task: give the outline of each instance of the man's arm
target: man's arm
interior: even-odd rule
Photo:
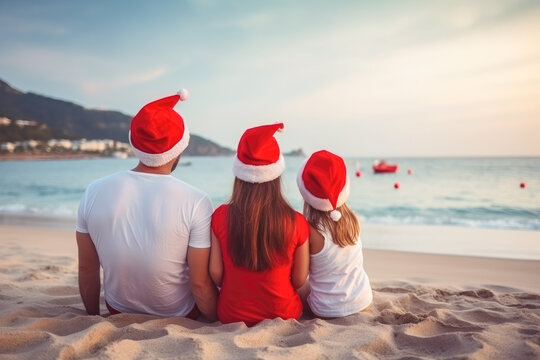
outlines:
[[[99,315],[100,311],[99,306],[101,285],[100,278],[100,264],[98,255],[90,235],[86,233],[76,232],[76,237],[78,248],[78,254],[79,268],[78,272],[79,280],[79,288],[82,300],[86,310],[89,315]]]
[[[199,309],[205,317],[212,321],[216,321],[217,319],[216,307],[217,301],[217,290],[209,275],[209,266],[210,248],[196,248],[189,246],[188,249],[187,258],[189,269],[190,286],[196,302]]]

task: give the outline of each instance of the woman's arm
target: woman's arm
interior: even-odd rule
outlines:
[[[222,255],[220,245],[218,240],[212,230],[211,239],[211,247],[210,256],[209,269],[210,275],[213,281],[217,286],[221,286],[222,282],[223,272],[223,266]]]
[[[291,278],[291,282],[294,288],[297,289],[303,285],[307,278],[309,270],[309,239],[296,249],[294,254],[292,267]]]

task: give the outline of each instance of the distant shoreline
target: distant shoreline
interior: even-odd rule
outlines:
[[[85,159],[104,158],[109,156],[96,155],[92,154],[4,154],[0,156],[0,161],[21,161],[44,160],[56,160]]]
[[[76,153],[72,154],[0,154],[0,162],[5,161],[22,161],[45,160],[62,160],[85,159],[112,158],[116,158],[112,156],[96,154],[79,154]],[[188,155],[188,154],[183,157],[229,157],[232,155],[226,155],[222,154],[218,155]],[[295,153],[284,153],[283,155],[287,157],[306,157]],[[133,158],[133,156],[128,156],[128,158]]]

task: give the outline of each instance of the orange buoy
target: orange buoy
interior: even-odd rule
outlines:
[[[400,187],[400,186],[399,182],[395,182],[394,184],[394,188],[397,189],[401,188]]]
[[[356,176],[357,177],[361,177],[362,175],[361,171],[359,169],[358,172],[357,170],[355,174]]]
[[[410,169],[409,168],[407,172],[410,176],[412,174],[412,170]]]
[[[526,183],[525,182],[521,182],[520,184],[520,188],[525,188],[526,187]]]

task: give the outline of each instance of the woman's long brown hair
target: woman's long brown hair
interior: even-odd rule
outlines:
[[[278,265],[286,256],[287,246],[294,230],[295,212],[284,198],[281,192],[281,178],[263,183],[247,183],[235,177],[232,196],[228,206],[228,252],[234,264],[255,271],[262,271]]]
[[[333,242],[338,246],[343,247],[356,244],[360,231],[360,224],[354,211],[344,204],[336,209],[341,212],[342,216],[341,219],[336,222],[331,219],[330,212],[320,211],[312,207],[308,203],[304,202],[304,215],[309,224],[316,229],[323,229],[331,233]]]

